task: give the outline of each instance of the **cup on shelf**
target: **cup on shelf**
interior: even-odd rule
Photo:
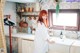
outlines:
[[[26,12],[28,12],[28,8],[26,6]]]

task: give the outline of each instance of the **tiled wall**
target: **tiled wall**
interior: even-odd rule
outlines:
[[[67,38],[76,39],[80,40],[80,31],[70,31],[64,30],[66,31],[62,30],[58,30],[50,29],[48,30],[52,32],[48,33],[51,35],[49,36],[60,37],[61,37],[61,31],[63,36],[64,34],[66,37]]]
[[[60,4],[60,9],[80,9],[80,2],[60,2],[60,3],[59,6]],[[44,5],[42,5],[42,9],[47,9],[45,10],[52,9],[56,9],[56,3],[54,1],[50,0],[50,3],[49,1],[47,5],[47,3]]]
[[[49,34],[52,36],[60,37],[61,31],[62,31],[63,35],[65,32],[65,35],[67,38],[80,39],[80,31],[70,31],[59,30],[49,29],[53,31]],[[60,3],[59,6],[60,4],[60,9],[80,9],[80,2],[60,2]],[[47,5],[47,3],[44,5],[42,5],[42,9],[48,10],[49,9],[56,9],[56,3],[54,1],[50,0],[48,3]]]

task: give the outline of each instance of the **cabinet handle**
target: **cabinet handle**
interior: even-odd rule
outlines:
[[[26,39],[22,39],[25,40],[29,41],[33,41],[35,40]]]

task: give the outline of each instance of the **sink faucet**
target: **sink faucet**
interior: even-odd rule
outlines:
[[[63,34],[61,30],[60,37],[62,40]]]

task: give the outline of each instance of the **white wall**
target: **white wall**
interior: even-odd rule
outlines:
[[[11,17],[10,17],[12,21],[16,23],[16,7],[15,3],[11,2],[6,2],[4,8],[4,15],[11,15]],[[8,26],[4,26],[4,30],[5,34],[9,33],[8,30],[9,30]]]

